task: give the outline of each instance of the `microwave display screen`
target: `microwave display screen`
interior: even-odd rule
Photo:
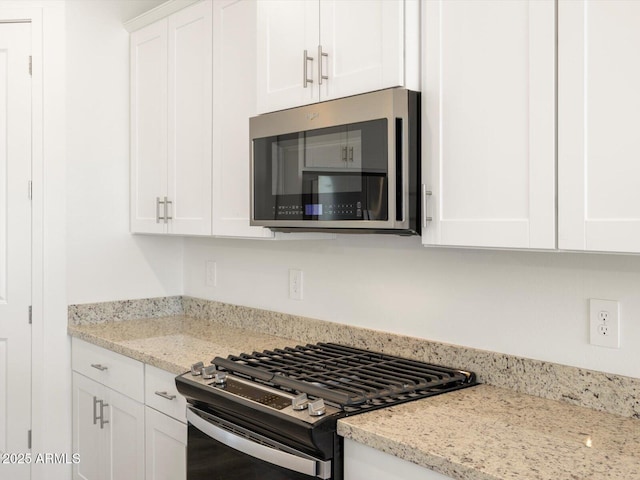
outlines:
[[[386,118],[262,138],[253,139],[254,159],[254,219],[259,220],[328,220],[332,221],[369,220],[388,220],[388,122]]]
[[[317,216],[322,215],[322,204],[306,204],[305,207],[305,215],[312,216]]]

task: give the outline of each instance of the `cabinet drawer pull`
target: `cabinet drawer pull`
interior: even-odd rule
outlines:
[[[108,370],[108,367],[100,364],[91,364],[91,367],[95,368],[101,371],[105,371]]]
[[[176,395],[170,394],[169,394],[165,391],[156,391],[155,394],[163,398],[170,400],[174,400],[176,397]]]

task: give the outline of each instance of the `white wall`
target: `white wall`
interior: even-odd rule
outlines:
[[[284,312],[484,349],[626,375],[640,378],[640,256],[423,248],[418,237],[408,238],[379,236],[341,235],[334,241],[270,241],[218,239],[185,239],[185,295]],[[621,318],[621,348],[617,350],[588,345],[588,298],[620,300]],[[288,268],[303,269],[304,297],[302,301],[288,299]],[[214,288],[205,286],[204,264],[208,260],[216,260],[218,285]]]
[[[129,33],[122,27],[124,22],[160,4],[164,0],[104,0],[100,1],[68,0],[66,4],[67,63],[67,299],[69,304],[174,295],[182,293],[182,240],[177,238],[129,235]]]

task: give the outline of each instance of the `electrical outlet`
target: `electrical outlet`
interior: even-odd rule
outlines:
[[[608,300],[590,299],[590,344],[612,348],[620,348],[620,326],[619,303],[616,301]]]
[[[303,273],[301,270],[289,269],[289,298],[296,300],[302,300],[303,296]]]
[[[205,282],[207,287],[216,287],[217,283],[217,270],[215,261],[207,261],[205,266],[206,272],[206,280]]]

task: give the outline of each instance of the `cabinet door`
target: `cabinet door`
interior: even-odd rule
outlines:
[[[424,2],[423,31],[425,35],[423,46],[423,182],[432,195],[427,198],[426,216],[433,217],[423,230],[423,242],[427,244],[488,247],[555,249],[555,5],[552,0],[474,1],[439,1]]]
[[[145,413],[146,447],[146,480],[186,480],[186,459],[187,425],[179,422],[146,406]]]
[[[320,42],[323,52],[327,54],[326,58],[321,59],[323,74],[329,78],[322,81],[320,88],[320,99],[324,100],[392,87],[404,85],[404,0],[320,0]]]
[[[625,1],[563,1],[559,2],[559,100],[558,105],[559,249],[625,252],[640,252],[640,190],[637,185],[640,174],[640,115],[640,60],[638,56],[640,3]]]
[[[104,415],[107,422],[104,426],[105,442],[105,448],[103,454],[106,460],[104,470],[105,478],[109,480],[144,480],[145,452],[144,405],[129,398],[111,389],[105,388],[105,398]]]
[[[99,415],[98,400],[103,398],[105,387],[75,372],[73,372],[73,393],[72,406],[73,428],[73,452],[80,454],[81,462],[73,465],[73,480],[97,480],[105,478],[103,474],[104,466],[102,449],[104,434],[97,419]]]
[[[374,479],[397,480],[451,480],[449,477],[407,461],[348,439],[344,440],[344,480],[367,480]]]
[[[158,208],[157,199],[167,195],[167,38],[167,20],[162,20],[133,33],[130,38],[131,101],[131,184],[130,227],[132,232],[145,233],[162,233],[166,231],[166,223],[157,221]]]
[[[212,2],[202,2],[178,12],[168,18],[169,37],[168,44],[169,57],[168,102],[168,197],[171,202],[168,209],[171,219],[168,224],[170,233],[204,235],[211,235],[212,203],[211,168],[212,116]]]
[[[214,188],[213,217],[213,234],[217,236],[256,237],[272,237],[270,230],[260,227],[249,227],[250,207],[250,183],[249,164],[250,157],[249,118],[256,114],[256,2],[249,0],[231,0],[214,2],[214,96],[213,183]]]
[[[319,101],[317,77],[318,68],[319,22],[319,0],[262,0],[257,2],[257,82],[257,113],[274,111]],[[307,78],[313,80],[305,86],[303,79],[306,62]],[[310,59],[303,58],[305,49]]]

